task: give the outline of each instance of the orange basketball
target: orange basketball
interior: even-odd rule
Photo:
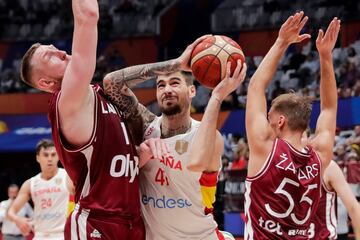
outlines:
[[[245,60],[245,57],[241,48],[235,41],[230,38],[225,36],[215,35],[206,38],[195,46],[191,56],[191,67],[194,77],[203,85],[209,88],[213,88],[225,77],[226,73],[226,66],[227,62],[231,62],[231,72],[232,74],[237,65],[237,61],[239,58],[243,64]]]

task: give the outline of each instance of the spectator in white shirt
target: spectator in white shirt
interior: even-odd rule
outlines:
[[[2,229],[1,229],[3,236],[3,240],[24,240],[26,239],[21,233],[14,222],[10,221],[6,216],[7,211],[15,198],[18,194],[19,190],[19,187],[15,184],[11,184],[8,188],[8,195],[9,199],[5,200],[0,203],[0,222],[2,222]],[[33,210],[29,203],[26,203],[22,209],[18,212],[18,215],[22,217],[27,217],[31,218],[33,214]]]

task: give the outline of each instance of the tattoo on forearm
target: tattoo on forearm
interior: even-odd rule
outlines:
[[[155,117],[155,115],[149,111],[146,107],[139,103],[135,95],[127,86],[124,82],[108,81],[104,85],[105,91],[114,104],[123,112],[124,116],[128,121],[130,130],[135,140],[136,144],[140,144],[143,138],[143,134],[149,125]]]
[[[135,125],[138,127],[137,131],[141,129],[145,130],[150,122],[154,119],[155,115],[153,114],[138,102],[138,100],[130,88],[140,83],[150,79],[155,78],[159,75],[171,73],[180,70],[180,63],[176,60],[170,60],[170,61],[148,64],[133,66],[110,73],[104,78],[104,88],[107,95],[117,106],[124,114],[126,118],[132,120],[140,117],[143,121],[134,120]]]
[[[132,87],[144,81],[152,78],[156,78],[158,75],[171,73],[179,70],[180,64],[177,60],[170,60],[163,62],[155,63],[139,65],[126,68],[109,74],[111,81],[120,82],[125,82],[128,87]]]
[[[118,83],[114,81],[110,81],[106,84],[104,84],[105,90],[105,91],[108,96],[117,106],[124,114],[126,119],[127,118],[131,117],[129,116],[136,115],[137,110],[136,105],[138,104],[138,100],[134,94],[123,82],[119,83]]]
[[[180,64],[175,60],[171,60],[169,61],[161,62],[157,63],[147,64],[135,66],[123,69],[123,78],[126,83],[129,87],[131,87],[145,80],[147,80],[155,77],[155,79],[158,75],[170,73],[179,70]]]

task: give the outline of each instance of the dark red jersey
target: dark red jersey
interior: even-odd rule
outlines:
[[[139,169],[138,166],[138,159],[135,147],[128,133],[126,125],[117,108],[106,99],[103,90],[98,86],[92,86],[95,97],[95,106],[94,126],[91,138],[88,143],[79,148],[75,148],[67,142],[60,130],[58,112],[58,101],[61,91],[54,94],[50,100],[49,113],[49,118],[51,123],[53,139],[60,159],[63,165],[74,184],[76,188],[75,201],[80,204],[82,209],[86,209],[95,214],[105,215],[109,217],[113,216],[130,218],[140,216],[140,208],[138,178]]]
[[[311,221],[319,202],[321,182],[321,163],[319,157],[311,146],[307,146],[303,152],[298,151],[285,141],[281,139],[275,139],[271,153],[263,167],[257,175],[246,178],[245,207],[246,222],[245,235],[245,240],[254,239],[308,239],[308,231]]]
[[[310,239],[319,240],[337,239],[337,195],[335,191],[331,191],[327,189],[324,183],[322,183],[322,192],[318,207],[315,215],[310,226],[309,233]]]

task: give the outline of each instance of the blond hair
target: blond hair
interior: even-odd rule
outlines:
[[[31,74],[32,74],[33,66],[32,67],[31,62],[34,52],[42,45],[39,43],[35,43],[30,47],[24,55],[21,62],[20,70],[20,74],[21,80],[25,83],[30,86],[35,87],[35,85],[32,81]]]
[[[309,124],[312,108],[312,101],[307,97],[300,96],[294,93],[285,93],[287,94],[282,94],[275,98],[272,102],[271,108],[275,111],[282,114],[287,118],[288,122],[289,129],[293,131],[300,131],[302,132],[306,130]]]

